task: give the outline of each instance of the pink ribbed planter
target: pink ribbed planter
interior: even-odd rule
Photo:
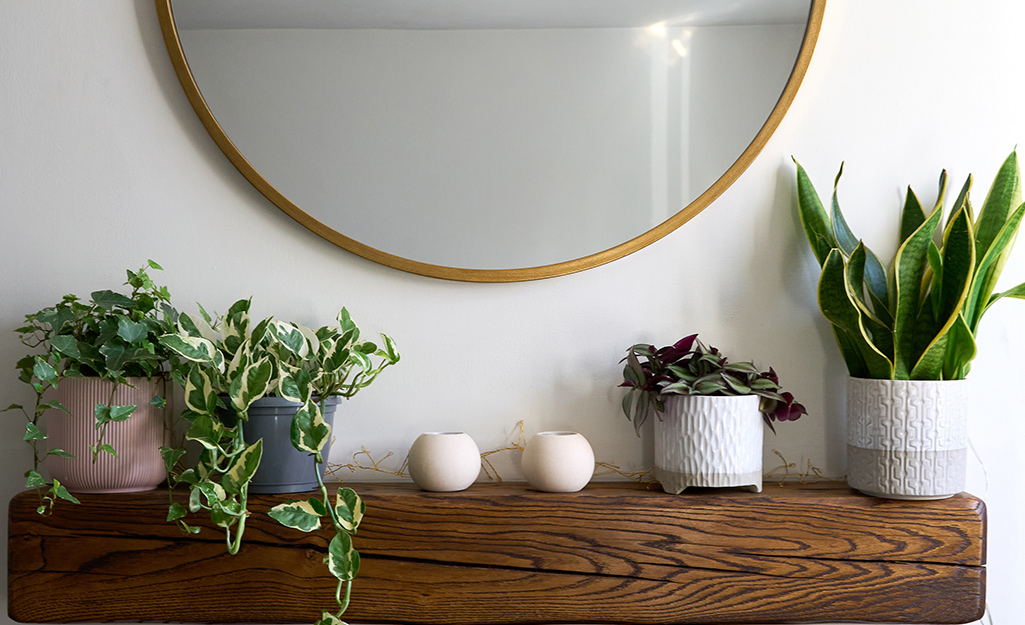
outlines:
[[[127,378],[132,386],[120,385],[111,399],[112,382],[95,378],[69,378],[61,381],[57,389],[49,392],[48,399],[59,401],[72,414],[50,409],[46,415],[47,442],[50,448],[60,448],[75,456],[74,460],[51,455],[45,461],[51,477],[58,480],[72,492],[94,493],[138,492],[155,489],[166,478],[164,465],[159,449],[165,438],[164,411],[148,404],[157,395],[165,396],[165,384],[161,379]],[[97,444],[99,433],[95,428],[94,410],[98,403],[110,405],[137,405],[136,410],[127,421],[108,423],[103,440],[114,448],[119,457],[101,452],[94,464],[89,446]]]

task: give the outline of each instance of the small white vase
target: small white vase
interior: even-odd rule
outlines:
[[[45,461],[51,477],[75,493],[103,493],[136,492],[155,489],[167,476],[160,448],[165,442],[165,411],[149,404],[157,394],[167,398],[166,383],[158,378],[127,378],[128,384],[119,384],[115,391],[113,382],[94,377],[63,379],[57,388],[48,392],[48,398],[59,401],[68,411],[51,410],[47,411],[47,443],[50,449],[59,448],[73,455],[74,460],[51,454]],[[100,403],[111,405],[135,405],[136,409],[126,421],[107,423],[103,443],[112,445],[118,457],[100,451],[94,463],[90,446],[98,444],[99,433],[95,426],[95,406]]]
[[[547,492],[575,492],[580,490],[590,481],[594,471],[594,456],[592,448],[584,436],[574,432],[551,431],[536,434],[527,442],[521,460],[521,468],[529,484],[536,490]]]
[[[964,380],[924,381],[866,379],[850,377],[847,389],[847,430],[848,482],[851,487],[866,494],[889,499],[923,500],[947,498],[962,491],[965,485],[967,452],[968,389]]]
[[[677,494],[689,487],[725,487],[746,486],[754,492],[762,492],[762,462],[763,418],[759,408],[759,397],[754,395],[742,396],[680,396],[667,397],[664,412],[655,422],[655,476],[667,493]]]
[[[470,436],[463,432],[430,432],[421,434],[414,442],[409,451],[407,465],[411,478],[422,490],[440,492],[451,492],[464,490],[476,481],[481,469],[481,460],[479,448]]]

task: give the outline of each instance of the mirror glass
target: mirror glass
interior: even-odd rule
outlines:
[[[699,201],[752,145],[781,100],[809,32],[810,0],[277,0],[171,0],[164,36],[176,36],[200,96],[192,104],[209,108],[211,133],[224,132],[221,146],[260,191],[306,226],[356,253],[406,269],[446,278],[445,268],[545,277],[604,262],[644,245],[685,221],[683,209],[700,210]],[[527,268],[562,267],[564,271],[523,273]]]

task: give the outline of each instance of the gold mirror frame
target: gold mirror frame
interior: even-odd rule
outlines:
[[[526,281],[559,276],[586,270],[621,258],[657,241],[690,220],[724,192],[752,163],[783,119],[799,88],[811,59],[821,26],[826,0],[812,0],[809,18],[799,55],[784,89],[768,118],[749,145],[727,171],[693,201],[665,221],[644,233],[616,246],[591,255],[560,263],[515,269],[487,270],[441,266],[412,260],[378,250],[346,236],[315,219],[283,195],[255,169],[230,140],[210,110],[197,85],[186,60],[177,31],[170,0],[155,0],[160,26],[175,72],[195,112],[219,148],[246,179],[276,206],[309,230],[342,248],[369,260],[400,270],[429,277],[468,282],[507,282]]]

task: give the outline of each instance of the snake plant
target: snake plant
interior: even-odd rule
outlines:
[[[901,214],[898,247],[890,266],[885,269],[879,258],[852,234],[838,204],[837,189],[844,166],[835,177],[830,214],[826,211],[805,170],[797,163],[798,200],[800,217],[808,241],[822,269],[817,291],[821,312],[830,322],[850,376],[877,379],[922,380],[964,379],[976,354],[976,337],[983,314],[998,300],[1005,297],[1025,299],[1025,283],[1000,293],[994,290],[1025,214],[1017,155],[1013,151],[1002,164],[977,216],[969,199],[973,178],[970,174],[945,219],[944,201],[947,179],[946,171],[940,174],[937,201],[928,213],[909,186]]]

